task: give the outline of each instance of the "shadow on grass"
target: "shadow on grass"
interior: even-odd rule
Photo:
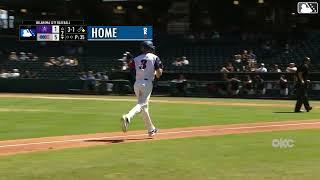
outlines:
[[[120,139],[110,139],[106,140],[102,139],[93,139],[89,140],[85,140],[85,142],[94,142],[109,143],[121,143],[125,141],[126,140]]]
[[[148,137],[146,138],[136,138],[120,139],[97,139],[85,140],[85,142],[93,142],[108,143],[121,143],[127,141],[140,141],[152,139],[153,138]]]
[[[272,112],[275,113],[280,113],[278,114],[285,113],[298,113],[300,112],[287,111],[279,111],[277,112]],[[301,113],[303,113],[302,111]]]

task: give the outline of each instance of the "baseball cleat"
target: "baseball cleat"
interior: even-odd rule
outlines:
[[[156,128],[154,129],[153,130],[148,132],[149,137],[151,137],[155,136],[155,135],[158,131],[158,129]]]
[[[129,121],[129,117],[128,119],[126,115],[124,115],[121,117],[121,121],[120,119],[122,126],[122,130],[123,132],[127,132],[128,127],[130,122]]]
[[[308,112],[312,110],[312,109],[311,105],[310,107],[305,110]]]

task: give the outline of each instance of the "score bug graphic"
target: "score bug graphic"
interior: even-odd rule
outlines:
[[[297,12],[300,14],[318,14],[318,3],[316,2],[298,2],[297,7]]]

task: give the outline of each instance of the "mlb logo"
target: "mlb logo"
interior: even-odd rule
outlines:
[[[35,30],[31,29],[20,29],[20,36],[24,38],[36,37],[35,36]]]
[[[316,2],[298,2],[297,7],[297,12],[300,14],[318,14],[318,3]]]
[[[36,40],[36,27],[34,26],[19,26],[19,40]]]

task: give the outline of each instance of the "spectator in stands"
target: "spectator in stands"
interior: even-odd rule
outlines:
[[[99,72],[98,71],[95,75],[95,79],[98,80],[102,80],[102,74]]]
[[[220,39],[220,35],[219,32],[215,31],[214,31],[211,37],[213,39]]]
[[[256,56],[253,52],[253,50],[249,50],[249,55],[248,53],[249,59],[256,60]]]
[[[54,57],[50,57],[48,61],[44,63],[44,65],[45,67],[49,67],[54,65],[55,58]]]
[[[1,70],[0,78],[6,78],[4,79],[8,78],[8,74],[6,70],[4,69]]]
[[[194,34],[190,33],[187,37],[187,39],[192,40],[196,39],[195,38]]]
[[[95,90],[96,86],[96,81],[93,71],[88,71],[86,80],[88,89],[91,90]]]
[[[37,56],[32,53],[27,53],[27,60],[33,61],[37,61],[38,60],[38,56]]]
[[[36,72],[31,72],[31,78],[36,79],[38,78],[38,73]]]
[[[32,75],[30,71],[26,70],[23,75],[22,78],[32,78]]]
[[[124,56],[126,63],[127,61],[128,65],[131,63],[133,63],[133,59],[134,57],[130,52],[126,52],[125,54],[125,58]]]
[[[125,61],[123,61],[122,64],[121,69],[122,71],[126,71],[129,67],[127,62]]]
[[[248,69],[251,71],[249,72],[255,72],[257,68],[257,64],[256,60],[252,59],[249,59],[248,62],[247,67],[248,65]]]
[[[181,59],[182,66],[183,65],[189,65],[189,60],[187,60],[186,56],[182,56]]]
[[[87,75],[87,73],[85,72],[80,72],[79,75],[79,79],[82,80],[83,84],[83,85],[82,89],[85,90],[89,89],[88,88]]]
[[[61,63],[61,66],[67,66],[68,65],[70,61],[68,57],[61,56],[61,59],[59,56],[58,58]]]
[[[176,67],[184,65],[182,63],[182,61],[180,57],[175,58],[177,59],[171,64],[175,66],[176,66]]]
[[[173,91],[174,91],[173,93],[180,96],[185,96],[186,94],[186,83],[187,79],[185,78],[183,74],[180,74],[178,78],[171,81],[171,84],[172,82],[174,87]]]
[[[79,64],[77,59],[72,57],[68,58],[65,58],[64,61],[64,65],[69,66],[77,66]]]
[[[267,68],[266,68],[264,63],[261,63],[259,68],[257,69],[256,70],[257,73],[266,73],[267,72]]]
[[[107,81],[111,80],[108,78],[110,77],[108,77],[106,72],[100,73],[102,72],[98,72],[97,74],[96,72],[96,80],[100,80],[102,84],[105,83],[105,90],[108,92],[112,92],[113,90],[113,88],[114,84],[110,82],[104,82]]]
[[[127,58],[133,55],[128,51],[126,51],[125,53],[124,51],[122,58],[118,60],[124,61],[127,61],[129,59]]]
[[[12,73],[11,74],[11,78],[19,78],[20,76],[19,69],[13,69]]]
[[[247,50],[243,50],[243,53],[241,54],[241,58],[243,65],[243,66],[247,66],[249,61],[250,57]]]
[[[284,47],[284,53],[288,54],[292,51],[288,43],[286,43]]]
[[[66,64],[69,60],[64,56],[59,56],[58,58],[57,56],[56,63],[57,66],[62,66],[66,65]]]
[[[77,66],[79,63],[77,59],[74,59],[70,60],[70,64],[69,62],[70,66]]]
[[[247,72],[256,72],[259,67],[257,63],[256,62],[252,62],[252,63],[245,66],[244,67],[244,71]]]
[[[297,70],[297,66],[296,68],[295,63],[290,63],[288,67],[286,68],[286,72],[291,73],[295,73]]]
[[[270,52],[271,50],[271,42],[270,41],[266,41],[262,46],[262,49],[266,52]]]
[[[102,73],[102,75],[101,79],[104,80],[109,80],[109,78],[107,74],[107,72],[103,72],[105,73]]]
[[[250,56],[247,50],[243,50],[242,57],[242,59],[246,59],[245,60],[250,58]]]
[[[127,62],[129,70],[130,75],[128,79],[129,79],[131,85],[133,88],[135,81],[135,74],[136,76],[135,72],[136,73],[134,60],[133,59],[133,55],[130,53],[128,53],[126,59],[127,57]]]
[[[35,55],[29,52],[30,53],[20,52],[18,56],[16,52],[11,52],[9,56],[9,60],[16,61],[36,61],[38,60],[38,56]]]
[[[235,77],[228,79],[228,83],[229,81],[227,88],[228,86],[227,90],[228,88],[228,93],[233,96],[238,95],[240,90],[240,85],[241,81],[236,75]]]
[[[234,72],[234,68],[232,64],[233,63],[228,62],[225,66],[221,68],[220,72],[227,73]]]
[[[247,65],[246,67],[245,65],[243,71],[246,72],[252,72],[252,68],[251,68]],[[254,73],[255,71],[257,69],[254,69]]]
[[[280,91],[280,95],[283,96],[288,96],[288,81],[285,76],[286,75],[281,75],[279,82]]]
[[[64,56],[59,56],[58,58],[52,57],[50,57],[48,61],[44,63],[44,66],[48,67],[53,66],[60,66],[58,67],[65,66],[77,66],[79,63],[77,59],[72,57],[69,58]]]
[[[9,60],[16,61],[20,60],[19,59],[16,53],[17,52],[11,52],[9,56]]]
[[[29,58],[26,54],[25,52],[20,52],[19,57],[20,62],[21,61],[25,61],[29,59]]]
[[[64,64],[64,56],[60,56],[56,58],[54,62],[55,62],[54,65],[59,66],[63,66]]]
[[[87,78],[87,76],[85,72],[81,72],[79,75],[79,79],[82,80],[86,80]]]
[[[282,72],[278,65],[276,64],[275,64],[271,72],[279,73]]]
[[[239,72],[243,71],[244,67],[243,69],[242,59],[241,61],[241,55],[240,54],[236,54],[235,56],[234,54],[234,60],[235,58],[234,63],[235,71],[238,72]]]
[[[183,74],[180,74],[178,78],[172,81],[180,83],[183,82],[187,81],[187,80],[184,76]]]
[[[260,95],[264,95],[266,91],[265,87],[265,83],[263,79],[262,79],[260,75],[256,75],[255,77],[254,84],[254,89],[256,94]]]
[[[176,59],[172,64],[172,65],[177,67],[182,66],[189,65],[189,60],[187,60],[186,56],[181,56],[183,57],[177,57]]]
[[[250,95],[248,94],[252,94],[254,93],[253,90],[253,82],[250,76],[248,75],[246,76],[245,77],[243,83],[243,85],[242,90],[243,94]]]
[[[10,78],[12,78],[12,71],[8,70],[7,72],[7,76],[8,80]]]
[[[35,72],[31,72],[27,70],[23,72],[20,74],[21,79],[22,78],[35,79],[39,78],[38,77],[38,74]]]
[[[54,57],[50,57],[47,63],[46,61],[44,64],[44,66],[48,67],[53,66],[61,66],[61,61],[60,63],[59,59],[57,59]]]

